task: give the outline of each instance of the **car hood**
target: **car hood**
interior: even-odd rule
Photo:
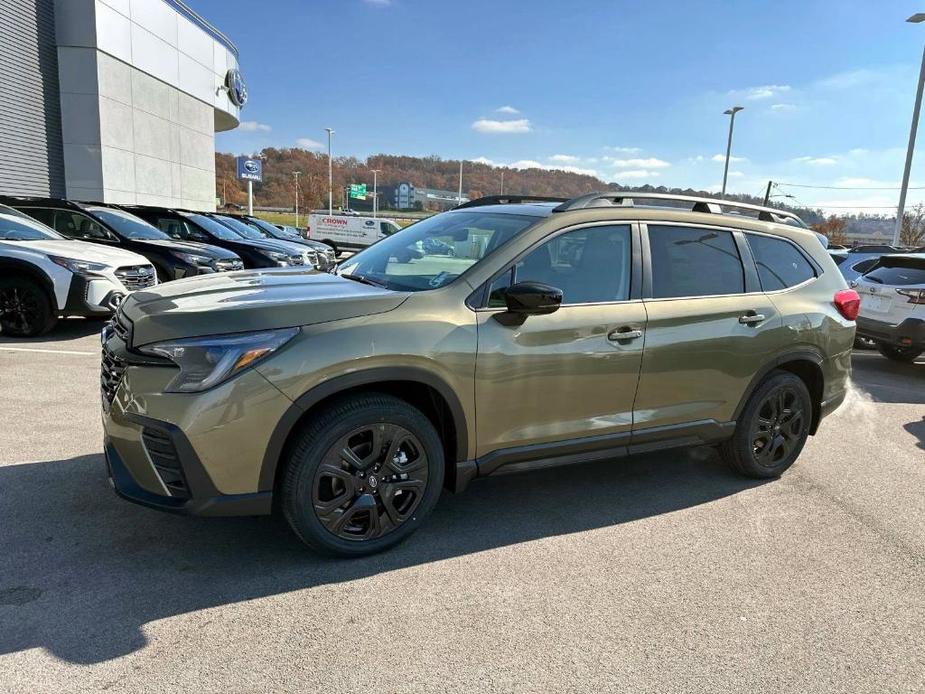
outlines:
[[[137,346],[165,340],[307,325],[386,312],[396,308],[410,295],[363,284],[334,275],[305,269],[281,268],[269,270],[238,271],[178,280],[131,293],[122,303],[120,312],[133,322],[132,345]]]
[[[106,264],[114,268],[125,266],[142,265],[151,265],[150,261],[136,253],[106,245],[74,240],[56,239],[15,242],[16,247],[38,251],[47,254],[72,259]]]
[[[197,254],[219,259],[233,259],[239,257],[231,251],[209,244],[191,241],[186,241],[170,239],[132,239],[136,243],[158,247],[167,250],[173,250],[181,252]]]

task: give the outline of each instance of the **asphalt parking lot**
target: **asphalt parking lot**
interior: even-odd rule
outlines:
[[[120,501],[109,488],[104,473],[98,405],[98,325],[74,319],[40,341],[0,341],[0,689],[4,691],[376,691],[522,692],[679,691],[925,691],[925,358],[910,366],[891,363],[874,352],[856,352],[854,388],[848,401],[809,443],[799,463],[780,480],[766,483],[743,480],[726,471],[709,449],[682,451],[478,481],[464,495],[445,495],[429,523],[407,543],[386,554],[354,561],[321,560],[305,550],[276,518],[192,519],[169,516]]]

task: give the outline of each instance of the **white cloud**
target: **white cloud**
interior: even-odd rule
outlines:
[[[770,105],[771,110],[777,112],[791,112],[797,109],[796,105],[788,103],[778,103]]]
[[[839,73],[818,81],[817,84],[822,87],[833,89],[849,89],[858,87],[876,81],[882,77],[877,71],[870,69],[863,68]]]
[[[641,148],[637,147],[622,147],[618,146],[614,147],[609,146],[605,146],[603,150],[624,154],[637,154],[641,152]]]
[[[768,99],[786,92],[792,91],[790,85],[777,85],[771,84],[752,87],[740,90],[733,90],[729,92],[729,96],[734,97],[741,97],[748,100],[759,100]]]
[[[745,176],[744,172],[733,170],[728,172],[728,177],[731,178],[740,178]]]
[[[471,127],[478,132],[486,134],[519,134],[531,132],[531,125],[529,119],[499,120],[480,118],[472,123]]]
[[[498,164],[494,161],[484,156],[480,156],[480,157],[470,160],[474,163],[482,164],[490,166],[497,166]]]
[[[535,160],[519,160],[506,165],[492,162],[495,166],[505,166],[515,169],[537,169],[549,171],[554,170],[583,175],[598,176],[598,172],[593,169],[580,167],[569,165],[545,164]]]
[[[375,7],[387,7],[392,4],[392,0],[363,0],[365,4]]]
[[[799,163],[805,163],[814,166],[830,166],[838,163],[837,159],[830,157],[820,157],[802,156],[794,159],[793,161]]]
[[[655,158],[635,158],[631,159],[617,159],[612,162],[614,167],[629,169],[651,169],[666,168],[672,166],[669,162]]]
[[[622,171],[617,174],[618,179],[645,179],[659,176],[658,172],[642,169],[637,170],[632,170]]]
[[[249,132],[270,132],[272,129],[270,125],[265,124],[254,121],[242,121],[238,126],[238,131]]]
[[[520,113],[520,111],[512,106],[506,105],[496,109],[496,112],[509,115],[516,115]]]
[[[580,158],[576,156],[570,155],[561,154],[557,154],[549,157],[549,161],[552,162],[566,164],[575,164],[579,162]]]
[[[311,150],[321,150],[324,146],[322,143],[317,141],[310,138],[297,138],[296,141],[296,145],[301,148]]]
[[[739,163],[746,162],[749,160],[744,157],[740,157],[732,155],[728,158],[731,163]],[[711,160],[715,162],[724,163],[726,159],[725,154],[716,154],[711,157]]]

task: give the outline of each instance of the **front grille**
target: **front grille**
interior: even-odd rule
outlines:
[[[130,346],[131,340],[131,333],[132,325],[130,320],[124,316],[121,310],[117,310],[116,314],[111,321],[114,333],[127,345]]]
[[[289,264],[295,266],[302,266],[305,262],[303,256],[299,255],[294,255],[289,257]]]
[[[104,345],[102,349],[100,382],[102,395],[108,404],[112,403],[116,392],[122,380],[126,366],[125,361],[120,358],[113,352]]]
[[[171,496],[182,498],[189,498],[190,494],[189,488],[174,444],[168,433],[152,427],[145,427],[142,431],[142,442],[155,469]]]
[[[310,266],[315,267],[319,266],[319,259],[317,254],[313,251],[306,251],[305,256],[305,264]]]
[[[243,269],[243,262],[239,259],[217,259],[215,262],[215,267],[216,271],[221,272],[239,270]]]
[[[138,265],[134,266],[119,267],[115,272],[116,276],[128,291],[133,291],[148,288],[156,284],[156,274],[153,266],[149,265]]]

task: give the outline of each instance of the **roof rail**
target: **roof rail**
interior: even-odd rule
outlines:
[[[758,220],[787,224],[794,224],[807,229],[805,222],[796,214],[785,210],[721,199],[665,193],[627,192],[592,193],[569,200],[555,208],[553,212],[560,212],[597,207],[615,206],[634,207],[636,200],[660,200],[691,203],[691,211],[715,214],[727,214],[723,208],[756,212]]]
[[[478,198],[459,205],[453,209],[461,209],[493,205],[506,204],[514,204],[534,202],[554,202],[565,203],[570,202],[568,198],[544,196],[518,195],[491,195]]]

